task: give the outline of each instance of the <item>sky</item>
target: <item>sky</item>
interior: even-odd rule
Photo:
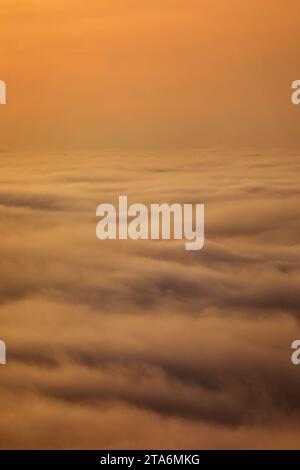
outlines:
[[[299,77],[298,45],[300,41],[295,1],[184,0],[123,1],[0,0],[0,79],[7,81],[7,104],[0,107],[0,339],[7,343],[7,365],[0,367],[0,449],[187,449],[300,448],[299,369],[291,363],[291,343],[299,338],[300,272],[299,108],[291,104],[291,83]],[[198,252],[186,252],[183,241],[101,241],[96,238],[96,208],[103,202],[117,204],[119,195],[126,195],[130,203],[205,203],[205,247]]]
[[[86,148],[197,147],[221,145],[248,146],[256,145],[294,147],[299,145],[298,112],[291,104],[290,89],[292,81],[298,78],[298,47],[300,36],[296,12],[297,0],[275,0],[244,2],[237,0],[170,0],[166,1],[104,0],[77,1],[1,0],[0,38],[1,48],[1,78],[8,83],[8,106],[0,113],[0,128],[4,145],[25,148]]]

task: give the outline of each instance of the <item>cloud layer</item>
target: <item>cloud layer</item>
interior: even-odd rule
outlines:
[[[2,338],[8,343],[8,365],[0,369],[1,396],[0,443],[1,448],[159,448],[298,447],[300,430],[299,371],[290,362],[290,343],[299,336],[300,274],[299,249],[299,159],[297,153],[277,151],[260,152],[247,149],[231,152],[211,149],[199,151],[91,152],[83,154],[1,155],[0,221],[2,226],[0,251],[1,261],[0,309]],[[119,194],[127,194],[130,202],[197,202],[206,204],[206,245],[201,252],[185,252],[181,242],[156,241],[99,241],[95,235],[97,205],[103,202],[116,203]]]

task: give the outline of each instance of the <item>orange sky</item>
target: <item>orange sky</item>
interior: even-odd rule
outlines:
[[[300,110],[290,104],[290,86],[292,81],[299,78],[299,50],[300,36],[298,20],[296,13],[297,2],[293,0],[253,0],[250,4],[237,0],[179,0],[157,1],[59,0],[31,0],[24,2],[13,0],[1,0],[0,31],[0,78],[6,81],[8,86],[8,105],[0,109],[1,145],[5,147],[33,148],[137,146],[176,146],[237,145],[298,146]]]

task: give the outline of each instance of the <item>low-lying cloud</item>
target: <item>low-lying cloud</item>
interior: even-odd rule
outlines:
[[[298,336],[300,267],[299,258],[299,193],[297,189],[298,156],[256,153],[248,159],[246,150],[238,155],[211,151],[184,152],[179,154],[154,152],[144,160],[142,153],[130,156],[102,154],[52,156],[40,166],[37,157],[26,161],[1,155],[3,188],[0,193],[0,220],[4,225],[1,235],[1,280],[0,291],[1,337],[7,344],[7,365],[0,370],[1,393],[0,446],[4,448],[59,448],[102,447],[110,448],[155,447],[190,448],[275,447],[280,441],[280,447],[295,446],[300,433],[299,423],[300,407],[298,400],[299,372],[290,362],[290,343]],[[95,209],[100,202],[115,202],[124,189],[131,202],[197,202],[206,204],[206,246],[201,252],[184,252],[180,241],[98,241],[95,235]],[[14,167],[23,165],[22,171],[16,175]]]

